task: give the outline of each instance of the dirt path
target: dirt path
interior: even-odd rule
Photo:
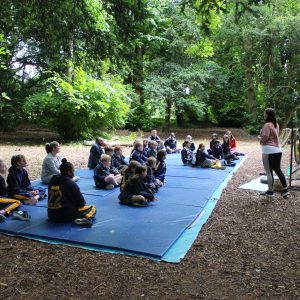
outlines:
[[[248,153],[250,157],[234,176],[223,193],[214,211],[185,259],[179,265],[156,262],[142,258],[91,252],[65,246],[50,245],[12,237],[0,236],[0,265],[2,271],[0,275],[0,299],[6,299],[147,299],[300,299],[300,238],[299,234],[300,224],[300,194],[293,193],[287,201],[277,196],[273,201],[263,201],[256,192],[236,189],[239,185],[255,178],[262,169],[260,157],[260,150],[254,138],[244,137],[239,145],[240,150]],[[41,146],[22,147],[13,145],[1,145],[1,157],[8,159],[12,152],[22,152],[27,156],[31,166],[30,174],[33,179],[39,174],[39,167],[45,152]],[[89,149],[79,146],[69,146],[64,148],[64,153],[78,166],[85,166]],[[284,152],[285,166],[288,158],[288,153]]]

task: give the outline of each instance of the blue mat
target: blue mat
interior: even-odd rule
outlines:
[[[0,224],[0,232],[13,235],[20,236],[49,243],[58,243],[75,246],[91,250],[124,253],[135,255],[141,255],[171,262],[179,262],[186,253],[204,223],[203,215],[208,217],[216,200],[232,174],[238,168],[222,170],[198,169],[182,166],[179,155],[175,154],[167,157],[168,172],[167,183],[157,194],[158,200],[146,208],[136,208],[120,205],[118,201],[118,188],[111,191],[95,189],[94,183],[89,170],[77,170],[76,174],[82,177],[78,183],[88,204],[97,205],[97,214],[94,226],[89,229],[79,227],[72,223],[54,224],[47,219],[47,200],[43,200],[35,206],[28,206],[24,207],[32,217],[30,222],[22,222],[8,218],[6,222]],[[32,184],[43,186],[38,180]],[[191,177],[183,177],[187,174],[191,174]]]

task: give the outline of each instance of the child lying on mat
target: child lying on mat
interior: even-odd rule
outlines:
[[[28,174],[25,168],[27,166],[27,162],[24,155],[14,155],[11,160],[11,166],[9,169],[7,180],[7,188],[8,196],[15,199],[19,200],[25,204],[36,204],[40,200],[44,199],[46,196],[45,190],[39,187],[33,187],[29,179]]]
[[[49,220],[56,222],[74,222],[78,225],[87,227],[91,227],[93,222],[94,217],[96,213],[96,207],[91,205],[86,205],[85,199],[81,193],[79,188],[77,184],[73,181],[74,173],[74,168],[72,164],[65,159],[63,159],[60,168],[60,175],[53,176],[49,184],[48,193],[49,193],[48,202],[48,216]]]
[[[153,192],[157,192],[158,190],[163,184],[160,180],[155,178],[154,176],[154,172],[156,165],[156,159],[153,157],[149,157],[147,160],[146,167],[147,165],[147,176],[146,176],[144,181],[147,187]]]
[[[30,218],[29,214],[25,211],[18,211],[19,208],[21,204],[22,203],[18,200],[6,198],[8,197],[7,193],[7,189],[4,177],[6,176],[7,171],[7,167],[4,161],[0,160],[0,222],[4,222],[7,216],[13,214],[13,218],[21,220],[28,221]]]
[[[200,143],[197,151],[196,154],[196,161],[194,166],[196,167],[209,168],[221,169],[225,169],[225,167],[221,166],[221,164],[219,160],[218,160],[214,157],[208,154],[205,150],[205,145]]]
[[[145,185],[144,180],[147,175],[147,166],[138,166],[135,171],[134,175],[130,176],[121,192],[118,197],[121,204],[136,206],[147,206],[149,201],[150,202],[155,199],[153,194],[149,188]]]
[[[163,183],[165,182],[165,177],[167,169],[166,162],[165,163],[166,156],[167,154],[165,150],[159,150],[157,154],[157,161],[156,166],[154,172],[154,177],[159,180]]]
[[[122,171],[122,182],[120,188],[121,191],[124,188],[129,177],[135,174],[135,171],[137,167],[141,166],[142,165],[138,162],[134,160],[132,160],[127,167],[125,167]]]
[[[122,175],[114,168],[112,168],[111,163],[111,157],[106,154],[102,154],[101,157],[100,161],[96,167],[94,171],[94,179],[96,187],[102,189],[112,189],[118,186],[120,186],[120,184],[122,180]]]

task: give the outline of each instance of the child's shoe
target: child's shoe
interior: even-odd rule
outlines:
[[[284,198],[288,198],[288,197],[290,194],[289,190],[287,189],[289,188],[284,188],[281,193],[281,196]]]
[[[88,228],[92,227],[92,220],[85,218],[78,218],[74,220],[74,223],[83,227],[87,227]]]
[[[142,207],[144,207],[148,205],[148,201],[146,200],[142,200],[144,201],[137,201],[132,203],[133,206]]]
[[[25,221],[29,221],[30,220],[30,216],[27,211],[14,211],[13,214],[13,218],[19,220]]]
[[[112,184],[108,184],[105,188],[107,190],[111,190],[115,188],[116,187]]]
[[[272,191],[268,191],[260,193],[261,196],[265,196],[269,198],[273,198],[274,196],[274,192]]]

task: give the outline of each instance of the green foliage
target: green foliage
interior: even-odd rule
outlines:
[[[152,120],[152,111],[150,107],[149,103],[140,104],[138,103],[133,103],[131,108],[128,114],[125,126],[128,129],[133,131],[138,130],[148,131],[152,130],[154,124]]]
[[[101,80],[94,79],[81,69],[76,69],[74,75],[74,79],[72,83],[57,74],[47,80],[45,89],[32,95],[27,98],[23,108],[29,120],[49,127],[57,131],[65,138],[89,138],[101,128],[112,128],[123,125],[128,108],[128,103],[130,99],[128,97],[129,92],[126,87],[122,84],[119,78],[115,76],[109,76],[105,77]]]

